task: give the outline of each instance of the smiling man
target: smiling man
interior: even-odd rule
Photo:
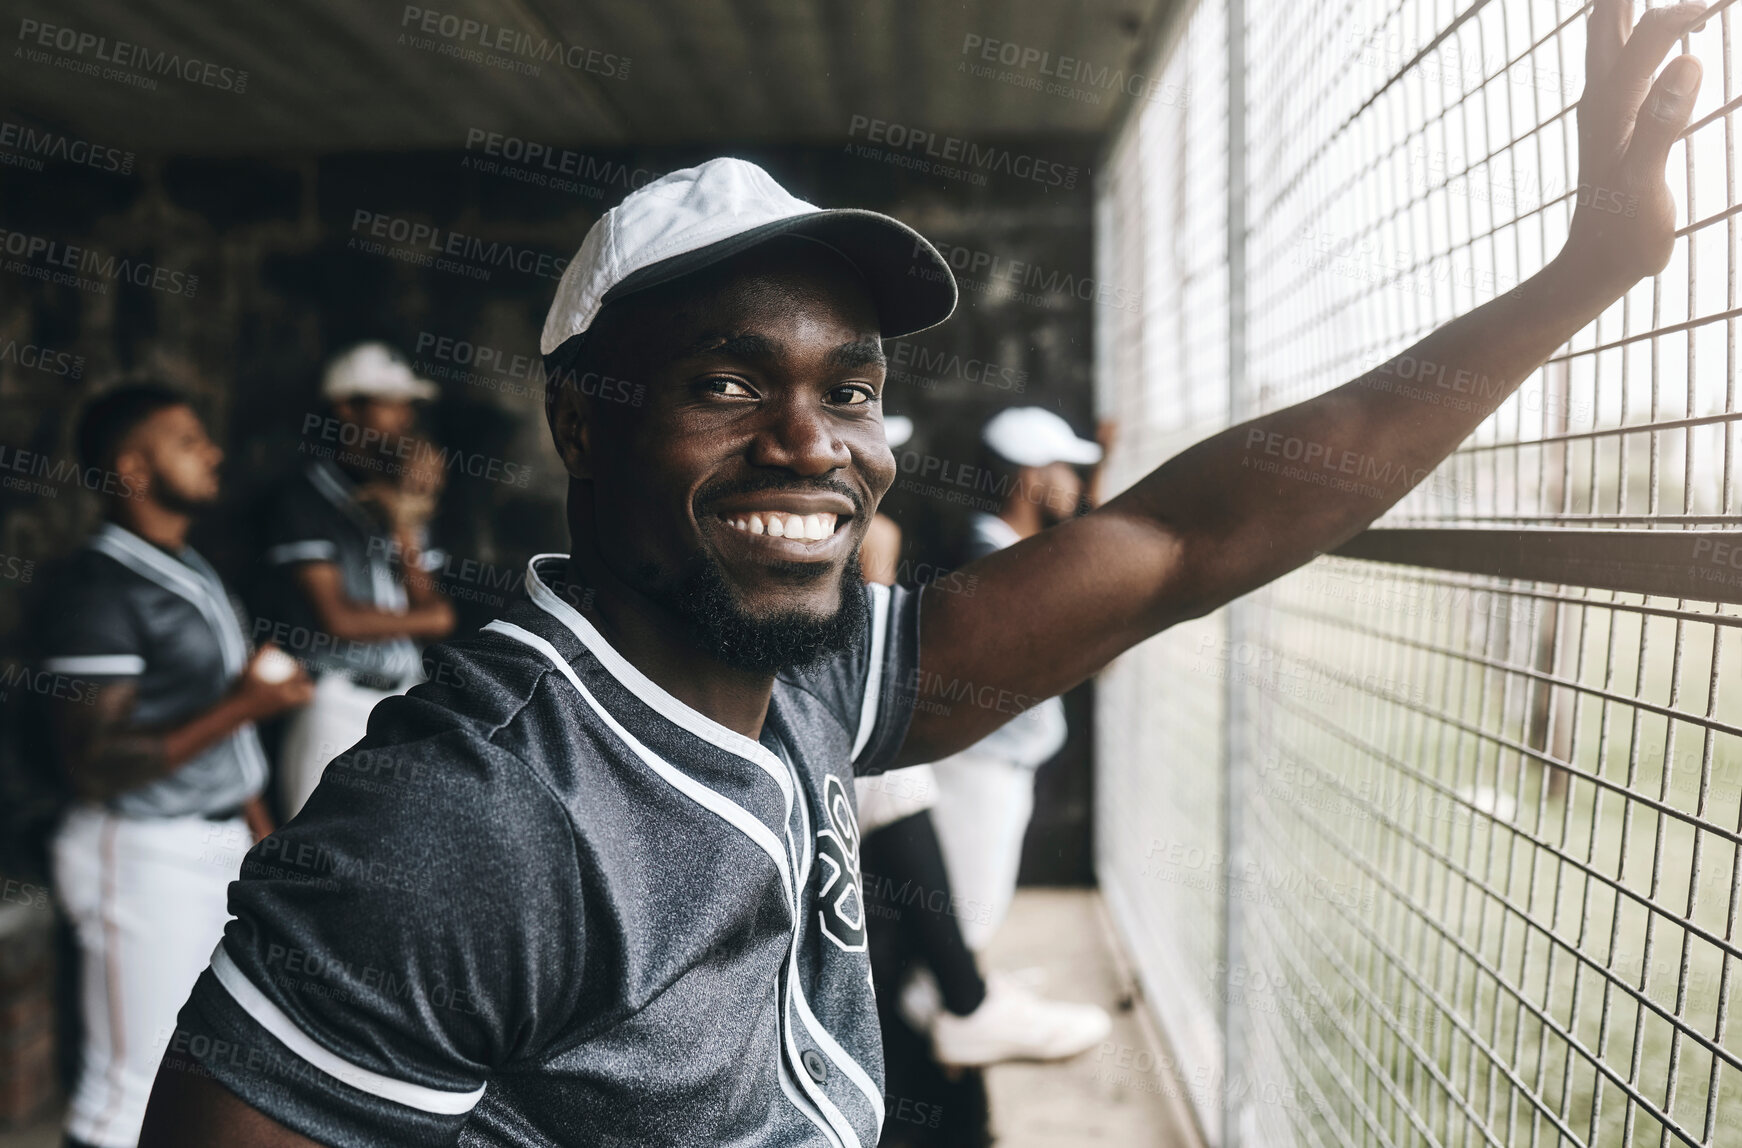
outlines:
[[[939,758],[976,742],[1023,708],[1068,689],[1144,638],[1259,586],[1354,535],[1408,488],[1344,493],[1249,466],[1248,444],[1273,435],[1385,459],[1388,474],[1425,474],[1501,401],[1455,412],[1388,389],[1388,368],[1195,445],[1099,508],[979,560],[977,594],[926,596],[861,584],[854,555],[896,468],[881,427],[882,339],[942,321],[955,299],[944,262],[905,226],[867,212],[817,212],[743,161],[717,160],[647,185],[594,226],[562,282],[544,332],[553,438],[568,470],[571,554],[534,560],[525,601],[478,636],[433,650],[431,681],[376,708],[365,740],[331,768],[300,817],[254,849],[230,895],[235,917],[169,1037],[143,1139],[146,1145],[825,1145],[870,1148],[883,1120],[880,1056],[859,892],[852,775]],[[1691,108],[1699,66],[1686,58],[1651,76],[1698,7],[1654,9],[1633,30],[1626,0],[1598,0],[1580,120],[1581,198],[1565,251],[1521,288],[1428,336],[1407,354],[1516,384],[1632,283],[1666,265],[1675,228],[1663,163]],[[608,401],[605,376],[646,384],[644,406]]]

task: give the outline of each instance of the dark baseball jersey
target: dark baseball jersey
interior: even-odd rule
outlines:
[[[391,535],[357,499],[357,486],[330,460],[313,461],[280,498],[272,519],[272,536],[264,560],[284,572],[305,562],[332,562],[340,572],[342,589],[349,599],[385,610],[404,611],[409,603],[397,573]],[[419,651],[408,637],[371,641],[338,639],[321,631],[312,609],[297,588],[281,584],[274,609],[283,624],[272,633],[316,675],[340,671],[373,688],[396,688],[419,671]]]
[[[168,1056],[196,1062],[253,1106],[323,1144],[822,1146],[872,1148],[883,1121],[881,1049],[867,958],[852,774],[885,768],[904,739],[912,712],[918,597],[873,586],[870,626],[855,649],[778,677],[761,740],[739,735],[677,700],[630,665],[573,606],[561,555],[533,560],[525,600],[474,638],[432,648],[428,681],[374,709],[366,739],[333,762],[301,815],[251,851],[229,901],[235,917],[182,1013]]]
[[[144,727],[177,725],[216,705],[247,665],[249,652],[237,606],[212,568],[190,547],[173,556],[118,525],[107,522],[60,574],[45,611],[41,636],[44,670],[95,682],[133,681],[138,693],[130,721]],[[176,816],[218,812],[238,806],[263,788],[268,766],[253,725],[241,727],[162,778],[116,796],[107,803],[116,812],[138,816]]]

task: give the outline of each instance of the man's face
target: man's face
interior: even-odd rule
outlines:
[[[220,493],[218,470],[224,452],[211,440],[198,416],[186,405],[176,405],[159,410],[138,424],[123,440],[117,459],[117,468],[133,477],[135,487],[144,489],[153,500],[168,509],[185,512],[214,503]]]
[[[1076,515],[1082,496],[1082,481],[1076,470],[1065,462],[1054,462],[1043,467],[1024,468],[1023,477],[1025,496],[1039,506],[1043,517],[1050,525],[1064,521]]]
[[[875,309],[855,271],[829,250],[802,241],[778,241],[755,248],[680,291],[667,292],[626,331],[612,370],[647,386],[641,409],[593,398],[587,465],[598,554],[619,578],[692,622],[718,655],[757,668],[821,653],[854,627],[844,616],[864,607],[855,558],[872,513],[896,475],[880,414],[884,364]]]
[[[370,441],[383,443],[383,449],[392,449],[401,437],[411,432],[415,423],[416,411],[411,401],[378,399],[352,399],[335,404],[335,412],[343,422],[354,423],[364,431],[371,432]]]

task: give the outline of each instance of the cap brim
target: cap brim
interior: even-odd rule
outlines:
[[[440,392],[439,387],[431,381],[419,379],[412,384],[387,387],[356,387],[333,391],[323,391],[323,397],[329,402],[339,402],[357,399],[388,401],[426,402],[438,399]]]
[[[1060,461],[1077,465],[1091,465],[1101,462],[1104,450],[1096,443],[1077,439],[1062,453]]]
[[[946,260],[922,235],[889,216],[862,209],[835,209],[812,212],[768,223],[701,248],[664,259],[628,275],[606,292],[601,304],[692,274],[782,235],[802,236],[826,243],[855,265],[864,277],[878,311],[881,335],[886,338],[911,334],[939,324],[952,314],[958,298],[954,276]]]
[[[1073,465],[1092,465],[1102,461],[1104,451],[1097,443],[1074,437],[1062,440],[1055,439],[1041,447],[1030,444],[999,442],[993,436],[983,436],[982,441],[1001,459],[1014,466],[1043,467],[1057,463]]]

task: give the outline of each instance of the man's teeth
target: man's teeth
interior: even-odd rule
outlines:
[[[747,533],[812,541],[826,539],[834,533],[838,516],[831,513],[804,515],[789,514],[778,512],[756,512],[725,518],[729,525]]]

